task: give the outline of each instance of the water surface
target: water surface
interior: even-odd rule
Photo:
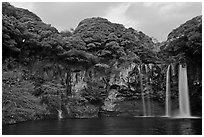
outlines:
[[[202,135],[202,119],[178,119],[160,118],[156,118],[148,117],[150,118],[138,117],[131,117],[127,118],[123,117],[108,117],[106,118],[80,119],[69,119],[53,120],[49,120],[29,121],[17,124],[3,126],[3,135],[9,135],[7,134],[14,135],[88,135],[127,135],[153,135],[157,134],[162,135],[167,135],[165,134],[174,135],[186,134],[188,135],[197,134]]]

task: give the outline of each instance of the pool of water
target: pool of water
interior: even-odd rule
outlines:
[[[176,119],[152,117],[131,117],[127,118],[123,117],[108,117],[106,118],[80,119],[72,119],[50,120],[28,121],[17,124],[9,125],[3,125],[2,130],[3,128],[3,135],[61,135],[156,135],[154,134],[163,135],[181,135],[179,134],[188,135],[202,135],[202,118],[194,119]]]

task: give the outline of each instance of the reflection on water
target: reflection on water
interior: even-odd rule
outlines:
[[[179,129],[181,135],[182,134],[188,135],[193,134],[193,130],[191,126],[192,123],[188,121],[184,121],[181,125],[180,123],[181,127],[180,125],[180,131]]]
[[[194,119],[172,119],[172,120],[168,122],[166,127],[168,128],[168,134],[173,134],[178,133],[176,134],[186,135],[201,134],[202,132],[202,120],[200,119],[192,120]],[[175,131],[176,130],[178,131]]]
[[[90,134],[95,135],[152,135],[156,134],[161,135],[167,135],[165,134],[172,135],[177,135],[184,134],[182,135],[197,134],[202,134],[202,119],[180,119],[158,118],[150,118],[152,117],[144,118],[134,118],[108,117],[110,118],[80,119],[72,119],[50,120],[45,120],[25,122],[17,124],[11,125],[3,126],[3,135],[9,134],[18,135],[18,134],[37,135],[61,135],[65,134],[80,135]]]
[[[171,122],[166,122],[166,130],[167,134],[166,132],[167,135],[172,135],[173,133],[173,123]]]

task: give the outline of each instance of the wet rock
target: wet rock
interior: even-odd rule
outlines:
[[[115,89],[111,89],[109,92],[108,97],[105,99],[104,104],[102,107],[103,110],[110,111],[114,111],[115,110],[116,102],[123,100],[123,97],[118,97],[116,96],[120,93]]]

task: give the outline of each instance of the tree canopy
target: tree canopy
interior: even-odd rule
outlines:
[[[202,16],[198,16],[194,18],[181,25],[170,33],[169,32],[168,38],[164,45],[162,47],[160,54],[168,56],[172,57],[170,58],[179,62],[186,62],[187,60],[191,62],[193,61],[194,62],[197,64],[201,64],[202,62]]]

